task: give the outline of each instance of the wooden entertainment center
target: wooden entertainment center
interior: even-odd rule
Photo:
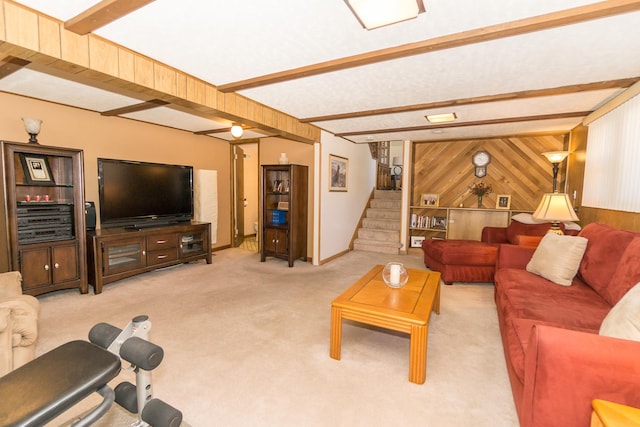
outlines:
[[[94,288],[95,295],[101,293],[103,285],[128,277],[160,268],[203,259],[210,265],[212,261],[211,236],[210,223],[191,222],[189,223],[135,230],[127,229],[121,227],[101,229],[87,232],[87,238],[88,276],[89,282]]]

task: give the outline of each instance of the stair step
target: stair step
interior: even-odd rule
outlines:
[[[359,228],[358,231],[358,237],[363,239],[372,240],[387,241],[397,243],[400,239],[400,235],[399,231],[387,230],[372,229],[366,228]]]
[[[400,220],[401,214],[400,210],[394,209],[386,209],[368,208],[366,211],[366,218],[370,218],[389,219]]]
[[[377,199],[390,199],[401,200],[402,195],[401,191],[397,190],[375,190],[374,194],[374,198]]]
[[[401,200],[389,199],[372,199],[370,203],[370,208],[385,209],[396,209],[401,210]]]
[[[381,253],[388,254],[399,254],[400,250],[400,242],[388,242],[358,238],[354,242],[354,250],[359,250],[369,252]]]
[[[373,218],[364,218],[362,224],[364,228],[371,229],[392,230],[396,231],[400,230],[400,222],[397,220],[393,220]]]

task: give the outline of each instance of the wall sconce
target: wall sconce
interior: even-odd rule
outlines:
[[[540,153],[544,156],[552,163],[553,167],[553,192],[556,192],[557,188],[557,177],[559,168],[559,164],[569,155],[569,151],[553,151],[547,152]]]
[[[393,175],[398,176],[402,175],[403,169],[402,165],[403,167],[402,158],[399,156],[394,156],[392,161],[393,169]]]
[[[22,118],[26,132],[30,135],[29,143],[38,144],[37,136],[41,129],[42,120],[28,117]]]
[[[231,133],[234,138],[240,138],[243,134],[243,129],[241,125],[235,124],[231,126]]]

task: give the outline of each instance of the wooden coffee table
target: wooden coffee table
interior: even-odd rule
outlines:
[[[407,284],[403,287],[398,289],[388,287],[383,281],[382,272],[384,266],[377,265],[332,302],[331,319],[330,357],[341,360],[342,319],[347,319],[366,324],[406,333],[410,335],[409,381],[419,384],[424,384],[426,376],[426,367],[428,324],[431,312],[440,313],[440,273],[423,270],[407,269],[409,277]]]

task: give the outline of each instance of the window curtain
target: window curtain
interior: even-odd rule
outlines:
[[[634,212],[640,212],[640,95],[637,95],[594,121],[588,125],[588,133],[584,183],[582,205],[591,207]]]

